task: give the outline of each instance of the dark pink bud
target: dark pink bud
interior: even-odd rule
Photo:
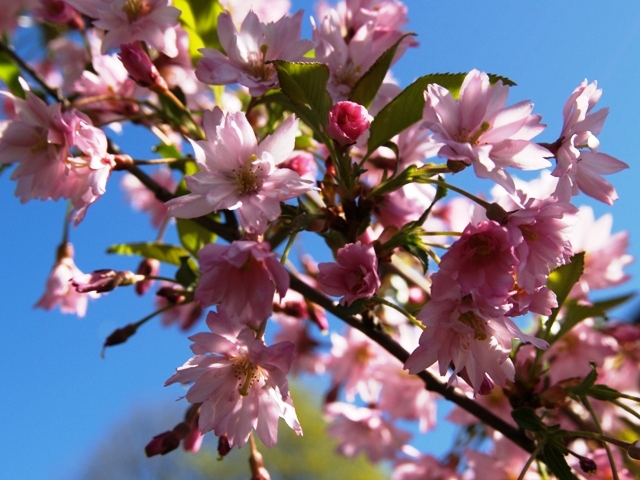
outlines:
[[[70,5],[64,1],[60,0],[41,0],[40,4],[34,9],[33,14],[36,19],[81,30],[84,29],[84,22],[80,13]]]
[[[172,431],[167,431],[156,436],[146,445],[145,452],[147,457],[151,457],[157,455],[164,455],[178,448],[180,440],[176,434]]]
[[[119,57],[130,76],[139,85],[145,87],[160,93],[165,92],[168,88],[167,84],[154,65],[146,52],[141,47],[138,43],[133,43],[129,44],[122,44],[120,47],[121,51]]]
[[[192,425],[191,429],[188,433],[183,440],[183,448],[185,451],[189,451],[193,453],[197,453],[200,449],[204,437],[199,429],[196,421],[195,425]]]
[[[595,461],[589,458],[585,457],[580,457],[579,462],[580,467],[582,471],[589,474],[596,473],[597,471],[597,465]]]
[[[221,458],[225,457],[228,453],[230,453],[232,447],[231,446],[229,442],[228,438],[226,434],[224,434],[219,437],[218,442],[218,453],[220,457]]]
[[[118,286],[117,279],[117,272],[114,270],[106,269],[102,269],[75,277],[71,280],[72,284],[79,293],[85,293],[93,291],[98,292],[107,292],[113,290]]]
[[[311,153],[302,151],[295,151],[292,156],[280,165],[281,168],[287,168],[294,171],[304,178],[315,180],[317,171],[317,167],[314,156]]]
[[[138,267],[137,274],[142,275],[146,277],[151,276],[157,276],[159,272],[160,266],[160,262],[155,259],[147,258],[142,261]],[[144,295],[151,287],[153,283],[153,280],[146,279],[139,282],[135,284],[135,290],[138,295]]]
[[[355,143],[362,134],[369,129],[372,118],[365,107],[356,103],[348,101],[342,101],[335,104],[329,112],[326,130],[327,134],[338,143],[343,146]]]

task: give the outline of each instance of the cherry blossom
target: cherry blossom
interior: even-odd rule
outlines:
[[[326,130],[330,137],[343,146],[354,143],[359,140],[368,129],[373,118],[368,113],[364,107],[356,103],[347,101],[342,101],[336,103],[330,110],[328,116],[328,122]]]
[[[235,27],[230,13],[222,13],[218,18],[218,36],[227,56],[214,49],[201,49],[204,56],[198,64],[196,75],[200,81],[207,84],[222,85],[236,83],[248,87],[252,96],[259,96],[279,86],[275,67],[267,62],[272,60],[303,61],[306,53],[314,47],[314,43],[307,40],[299,40],[301,28],[302,11],[297,12],[293,17],[284,16],[275,22],[263,24],[253,11],[249,11],[238,32]]]
[[[283,298],[289,286],[289,278],[287,272],[279,262],[267,243],[244,240],[234,242],[230,245],[208,244],[200,250],[199,257],[202,276],[195,291],[195,299],[205,306],[221,304],[230,315],[245,323],[258,327],[272,312],[272,304],[275,291]]]
[[[424,121],[423,126],[434,132],[434,140],[445,144],[438,152],[439,156],[466,166],[473,165],[476,175],[481,178],[490,178],[511,193],[515,189],[513,180],[504,168],[512,167],[524,170],[532,170],[551,166],[544,156],[549,156],[548,150],[529,140],[544,130],[540,115],[531,115],[533,104],[523,101],[509,107],[505,107],[509,88],[499,80],[492,86],[487,74],[473,69],[465,78],[460,90],[459,98],[457,102],[448,90],[436,84],[429,85],[425,95]]]
[[[217,312],[210,312],[207,317],[207,325],[210,331],[196,334],[189,338],[194,342],[191,348],[195,356],[182,366],[164,384],[195,382],[185,396],[190,403],[202,403],[198,428],[203,433],[213,430],[217,436],[226,435],[231,446],[243,447],[253,429],[268,448],[277,442],[278,419],[282,418],[299,435],[303,434],[290,396],[286,377],[293,359],[294,347],[290,342],[283,342],[268,346],[249,329],[241,329],[238,324],[230,319],[224,309],[219,308]]]
[[[153,193],[149,190],[132,174],[123,175],[120,185],[124,191],[134,209],[146,212],[149,214],[152,225],[156,228],[160,227],[167,217],[168,207],[162,202],[157,199]],[[151,174],[151,178],[159,185],[165,188],[172,194],[175,190],[177,185],[169,169],[165,167],[157,170]]]
[[[222,209],[237,210],[240,223],[250,233],[263,233],[269,223],[281,214],[280,201],[294,198],[314,188],[312,182],[303,179],[291,169],[276,168],[287,159],[293,150],[298,121],[292,114],[270,135],[258,144],[254,133],[243,113],[223,113],[218,107],[212,112],[205,112],[204,125],[207,141],[192,142],[200,172],[185,178],[187,185],[192,193],[167,202],[170,215],[185,218],[194,218]]]
[[[380,282],[377,271],[377,258],[372,245],[363,245],[360,241],[353,244],[349,244],[338,250],[337,257],[337,263],[319,263],[318,281],[323,291],[334,296],[342,296],[340,304],[350,304],[359,299],[372,297],[380,287]]]
[[[627,164],[609,155],[597,152],[600,143],[596,137],[601,131],[605,120],[608,114],[608,108],[604,108],[596,112],[591,112],[601,97],[602,90],[597,88],[597,82],[587,83],[586,78],[574,91],[565,104],[563,111],[564,122],[561,134],[558,142],[560,146],[554,146],[557,165],[551,174],[559,178],[557,190],[559,196],[566,198],[577,194],[581,191],[590,196],[610,205],[618,198],[616,191],[610,183],[603,179],[601,175],[616,173],[629,167]]]

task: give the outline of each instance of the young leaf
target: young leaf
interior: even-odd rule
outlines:
[[[281,89],[293,104],[308,106],[318,119],[322,126],[326,125],[328,113],[332,104],[330,97],[326,90],[326,85],[329,78],[329,68],[324,64],[316,62],[290,62],[279,60],[273,62],[276,69]]]
[[[540,431],[545,429],[545,426],[541,420],[535,412],[535,410],[529,407],[519,407],[512,411],[511,414],[512,417],[520,428],[531,431],[535,432]]]
[[[203,55],[197,51],[201,48],[210,48],[222,50],[217,33],[217,21],[218,17],[224,10],[217,0],[205,2],[198,0],[174,0],[172,5],[181,10],[180,20],[189,38],[189,53],[193,62]]]
[[[176,281],[186,288],[191,287],[198,278],[198,269],[195,263],[192,258],[187,255],[181,258],[180,266],[176,272],[175,277]]]
[[[186,250],[178,246],[148,242],[149,243],[140,243],[120,244],[112,245],[107,249],[107,253],[113,253],[121,255],[137,255],[147,258],[151,258],[177,266],[181,265],[181,258],[189,255]]]
[[[545,462],[553,474],[557,476],[559,480],[572,480],[575,478],[571,471],[571,469],[567,463],[564,455],[558,446],[548,443],[543,448],[543,457]]]
[[[25,99],[26,95],[18,79],[19,79],[20,72],[18,68],[5,53],[0,52],[0,81],[5,83],[11,93],[16,96]]]
[[[413,33],[407,33],[400,38],[394,45],[383,53],[369,69],[369,70],[362,75],[352,89],[349,96],[349,100],[369,108],[385,77],[390,67],[399,45],[406,37],[417,35]]]
[[[181,243],[186,250],[197,258],[199,250],[206,245],[210,243],[214,243],[217,239],[216,235],[198,224],[194,221],[189,219],[176,218],[178,234]]]

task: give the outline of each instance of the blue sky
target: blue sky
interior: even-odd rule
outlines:
[[[109,349],[104,360],[99,357],[103,339],[115,328],[145,316],[151,309],[151,297],[139,301],[128,288],[115,291],[89,305],[87,317],[81,320],[75,317],[31,308],[41,294],[61,235],[65,203],[31,201],[23,206],[13,195],[14,184],[6,173],[0,177],[1,224],[4,232],[0,237],[0,295],[4,333],[0,338],[0,360],[4,379],[0,399],[0,421],[3,427],[0,439],[0,475],[4,478],[70,478],[114,423],[126,415],[133,406],[171,402],[181,394],[179,387],[163,388],[164,381],[191,355],[185,335],[151,322],[125,345]],[[598,107],[610,106],[610,113],[600,138],[602,151],[629,163],[631,170],[609,177],[621,196],[612,209],[580,196],[575,203],[593,205],[598,216],[610,211],[614,216],[614,231],[630,230],[632,255],[640,255],[638,216],[637,157],[640,103],[640,6],[634,1],[599,2],[593,1],[520,2],[430,1],[407,1],[411,22],[407,28],[417,33],[420,47],[409,50],[392,70],[403,87],[425,73],[467,71],[474,68],[506,76],[519,84],[511,89],[510,103],[530,98],[548,126],[539,141],[555,141],[562,125],[562,106],[573,89],[585,78],[598,81],[604,92]],[[84,272],[100,268],[135,269],[136,260],[104,254],[110,244],[151,239],[155,236],[146,215],[131,212],[118,186],[122,173],[114,173],[105,196],[91,208],[84,222],[70,233],[76,248],[76,262]],[[152,158],[140,132],[118,141],[124,150],[139,158]],[[489,183],[473,181],[470,171],[453,178],[476,191],[489,189]],[[638,262],[626,269],[634,278],[617,293],[638,289]],[[617,317],[629,317],[639,305],[635,302],[617,311]],[[292,9],[305,8],[305,19],[311,14],[312,2],[295,1]],[[167,419],[167,428],[179,421]],[[304,33],[311,34],[307,20]]]

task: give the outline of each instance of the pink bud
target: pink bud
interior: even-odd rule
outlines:
[[[369,129],[370,124],[373,118],[369,115],[366,108],[356,103],[348,101],[342,101],[335,104],[329,112],[326,130],[330,137],[343,146],[355,143],[362,134]]]
[[[137,84],[157,92],[161,93],[168,90],[168,86],[147,54],[138,43],[132,43],[130,44],[124,44],[120,45],[121,52],[119,57],[128,73]]]
[[[137,274],[144,275],[145,277],[152,276],[157,276],[160,268],[160,263],[158,260],[150,258],[145,258],[140,264],[137,271]],[[153,280],[146,279],[139,282],[135,284],[135,290],[138,295],[144,295],[151,287],[153,283]]]
[[[147,457],[151,457],[157,455],[164,455],[178,448],[181,439],[172,431],[167,431],[156,436],[146,445],[145,452]]]

